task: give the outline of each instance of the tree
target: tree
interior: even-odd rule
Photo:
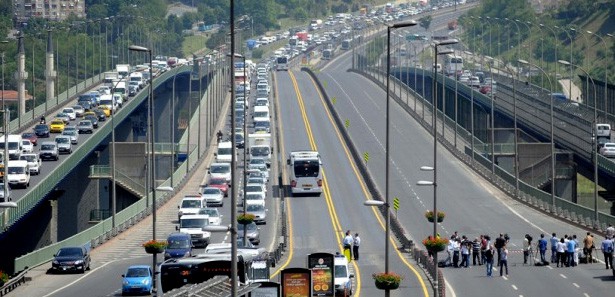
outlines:
[[[429,28],[432,20],[432,16],[430,15],[423,17],[419,19],[419,25],[422,27],[426,30]]]

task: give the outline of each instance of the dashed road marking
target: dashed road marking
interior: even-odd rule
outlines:
[[[564,274],[560,274],[561,277],[565,279],[567,279],[567,278]]]
[[[518,290],[517,286],[513,284],[513,285],[510,286],[515,290]]]
[[[572,283],[574,287],[575,286],[576,288],[580,288],[580,287],[577,283]]]

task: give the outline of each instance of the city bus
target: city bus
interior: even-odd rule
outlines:
[[[353,41],[354,40],[350,38],[342,41],[341,45],[341,49],[344,50],[348,50],[352,47]]]
[[[319,153],[315,151],[295,151],[290,153],[287,163],[290,167],[290,184],[292,195],[301,194],[316,194],[319,196],[322,192],[322,177],[321,166],[322,164]]]
[[[222,254],[200,254],[194,257],[168,260],[161,264],[160,269],[160,279],[162,292],[166,292],[190,284],[196,284],[204,282],[214,277],[219,275],[231,277],[231,256],[229,252]],[[238,252],[237,269],[238,281],[244,284],[248,284],[252,283],[251,276],[253,275],[252,271],[252,256],[248,254]]]
[[[445,70],[446,74],[450,76],[458,74],[460,74],[463,70],[464,65],[463,64],[463,57],[452,54],[450,54],[446,56],[445,63]]]
[[[280,55],[282,56],[278,56],[276,60],[276,70],[279,71],[283,71],[281,70],[288,71],[288,57],[285,55]]]

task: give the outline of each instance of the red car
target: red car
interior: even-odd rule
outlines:
[[[212,187],[220,189],[224,194],[225,197],[229,196],[228,195],[228,191],[229,187],[228,184],[224,178],[211,178],[208,183],[207,185],[202,186],[202,188],[208,187]]]
[[[479,91],[483,94],[490,94],[491,92],[491,87],[489,86],[482,86]]]
[[[33,146],[37,146],[37,142],[38,138],[35,133],[27,132],[21,134],[22,138],[22,139],[26,139],[30,141],[33,145]]]

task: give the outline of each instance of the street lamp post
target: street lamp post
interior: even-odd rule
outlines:
[[[594,163],[594,221],[597,222],[598,220],[598,164],[597,141],[597,132],[593,140],[597,146],[593,149]],[[594,100],[596,100],[596,87],[594,81],[586,70],[578,65],[572,64],[572,62],[563,60],[558,60],[558,63],[569,66],[572,68],[577,68],[581,70],[588,78],[591,82],[593,86],[594,90]],[[594,118],[592,130],[596,129],[597,119],[597,107],[594,103]]]
[[[231,156],[231,223],[230,227],[231,239],[231,296],[238,296],[238,288],[237,249],[237,207],[236,203],[237,197],[237,187],[235,182],[236,176],[236,164],[237,160],[236,153],[235,129],[234,129],[236,113],[234,107],[231,113],[231,143],[232,145]],[[230,0],[229,14],[230,18],[230,71],[229,71],[231,87],[231,100],[235,100],[234,73],[233,69],[235,56],[235,7],[234,0]]]
[[[607,94],[608,90],[608,70],[607,65],[605,62],[604,83],[604,118],[606,121],[607,117],[607,108],[608,110],[607,102],[608,98]],[[605,49],[605,53],[609,52],[608,51],[608,47],[603,37],[591,31],[586,31],[587,33],[595,36],[599,38],[603,44]],[[597,98],[593,99],[597,101]]]
[[[150,179],[150,189],[152,193],[152,240],[156,240],[156,210],[157,206],[156,201],[156,190],[169,192],[174,190],[172,187],[156,187],[155,178],[156,174],[155,167],[154,124],[153,125],[154,117],[153,81],[152,60],[152,50],[145,47],[134,45],[128,47],[129,51],[144,52],[148,54],[149,68],[149,85],[148,108],[148,127],[150,147],[149,151],[150,161],[149,171],[151,175],[147,177]],[[156,273],[157,256],[154,252],[152,265],[154,274]],[[156,281],[152,286],[156,287]]]
[[[494,123],[495,125],[494,115],[495,117],[494,110],[494,102],[493,77],[493,69],[491,63],[495,61],[491,56],[484,57],[488,60],[487,65],[489,68],[491,78],[490,82],[491,108],[490,113],[491,137],[490,135],[491,141],[491,167],[492,175],[496,176],[495,175],[495,147],[494,149],[495,143],[495,128]]]
[[[555,207],[555,202],[556,178],[555,167],[556,159],[554,137],[554,112],[553,108],[554,104],[554,100],[553,96],[550,96],[550,131],[551,143],[550,147],[551,161],[551,194],[552,206]],[[550,92],[553,92],[553,86],[552,82],[550,78],[543,69],[534,64],[532,64],[527,61],[519,59],[518,62],[522,64],[528,65],[530,68],[534,67],[540,70],[547,78],[550,88]]]
[[[515,89],[517,79],[519,78],[515,76],[515,72],[507,66],[509,65],[504,65],[506,71],[511,75],[513,84],[512,87],[513,93],[512,91],[513,97],[513,118],[514,126],[513,124],[514,136],[514,151],[515,157],[514,161],[515,171],[515,197],[519,198],[519,167],[518,148],[518,144],[517,121],[517,105]],[[518,74],[518,70],[516,73]]]
[[[385,201],[366,201],[364,205],[371,206],[377,206],[384,205],[386,208],[385,241],[385,273],[389,273],[389,247],[390,225],[390,214],[389,191],[389,185],[390,145],[390,116],[390,61],[390,44],[391,30],[399,28],[414,26],[417,24],[415,21],[411,20],[387,25],[387,56],[386,91],[386,137],[385,161],[386,159],[385,168]],[[390,296],[390,289],[385,289],[385,297]]]
[[[570,61],[572,64],[573,58],[573,40],[571,36],[568,31],[564,28],[556,26],[554,26],[554,28],[562,30],[570,40],[570,44],[569,49],[570,47]],[[570,72],[569,93],[569,99],[572,100],[573,100],[571,91],[572,87],[573,71],[571,66]]]

